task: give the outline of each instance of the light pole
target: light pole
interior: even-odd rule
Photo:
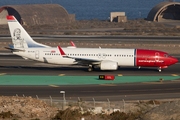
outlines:
[[[63,110],[66,105],[65,92],[66,91],[61,91],[59,92],[63,94]]]

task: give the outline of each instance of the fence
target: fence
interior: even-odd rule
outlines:
[[[107,100],[103,101],[97,101],[93,98],[92,97],[92,101],[82,101],[82,99],[78,97],[77,100],[78,101],[72,100],[65,100],[67,99],[62,100],[54,99],[50,96],[50,98],[48,99],[39,99],[43,101],[45,102],[45,103],[54,107],[57,107],[62,110],[66,109],[70,107],[74,109],[79,109],[83,112],[88,111],[96,114],[99,113],[109,114],[113,112],[118,111],[127,113],[131,112],[135,112],[142,109],[142,108],[147,109],[147,107],[150,108],[155,107],[159,105],[159,103],[157,104],[155,100],[151,100],[151,103],[147,104],[146,102],[139,101],[139,100],[131,102],[132,101],[125,101],[124,99],[121,101],[109,101],[111,100],[107,98]],[[39,100],[38,95],[37,98]]]
[[[139,110],[146,109],[151,109],[154,107],[159,106],[160,102],[156,101],[157,100],[143,101],[138,101],[140,100],[134,101],[125,101],[123,98],[122,101],[110,101],[109,97],[108,99],[104,101],[97,101],[93,98],[92,97],[92,101],[84,101],[80,98],[78,96],[77,101],[73,100],[66,100],[64,96],[63,100],[55,99],[54,99],[50,96],[49,95],[49,99],[42,99],[37,96],[39,95],[36,95],[36,99],[42,100],[43,101],[48,105],[52,106],[53,107],[57,107],[61,110],[63,110],[69,108],[76,109],[80,109],[82,113],[88,111],[95,114],[101,113],[104,114],[109,114],[116,111],[125,112],[123,113],[135,112]],[[25,97],[24,93],[22,96]],[[16,96],[18,97],[17,93]]]

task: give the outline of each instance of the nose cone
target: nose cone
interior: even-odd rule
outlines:
[[[174,64],[178,62],[178,59],[177,59],[173,57],[171,58],[172,64]]]

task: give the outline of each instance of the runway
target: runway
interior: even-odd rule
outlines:
[[[60,93],[62,90],[66,92],[66,100],[77,100],[77,96],[85,100],[91,100],[94,98],[99,101],[106,101],[108,97],[112,101],[119,101],[123,99],[126,100],[136,100],[159,99],[165,99],[180,98],[180,79],[177,80],[165,81],[161,82],[157,81],[158,82],[150,82],[132,83],[110,84],[85,85],[57,85],[53,86],[49,85],[39,86],[26,86],[28,85],[22,86],[0,86],[0,95],[4,95],[11,96],[18,94],[19,96],[23,96],[21,95],[36,97],[37,94],[41,98],[49,98],[49,94],[54,98],[58,99],[62,99],[62,95]],[[154,68],[147,68],[137,69],[139,68],[126,67],[120,68],[116,71],[101,71],[97,68],[92,72],[87,72],[87,67],[75,66],[66,66],[52,65],[38,62],[30,60],[25,60],[20,57],[11,54],[11,53],[7,52],[3,54],[1,51],[0,58],[0,72],[3,76],[4,74],[9,75],[50,75],[55,76],[62,75],[68,76],[72,75],[81,76],[94,76],[102,74],[108,74],[118,76],[118,75],[125,76],[179,76],[180,74],[179,68],[180,66],[179,62],[177,64],[173,65],[166,69],[165,69],[160,73]],[[178,60],[180,59],[180,55],[174,55]]]
[[[144,36],[107,36],[93,35],[95,36],[89,35],[90,36],[86,35],[34,35],[32,36],[31,36],[35,41],[40,42],[65,42],[74,41],[76,43],[86,43],[88,41],[90,43],[95,43],[93,42],[100,43],[138,43],[146,43],[153,44],[157,43],[162,44],[162,43],[166,44],[171,43],[180,43],[180,37],[178,36]],[[0,35],[1,41],[2,42],[11,42],[11,38],[10,35]]]

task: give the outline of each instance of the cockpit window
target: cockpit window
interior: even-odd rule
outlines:
[[[171,55],[164,55],[164,57],[171,57]]]

